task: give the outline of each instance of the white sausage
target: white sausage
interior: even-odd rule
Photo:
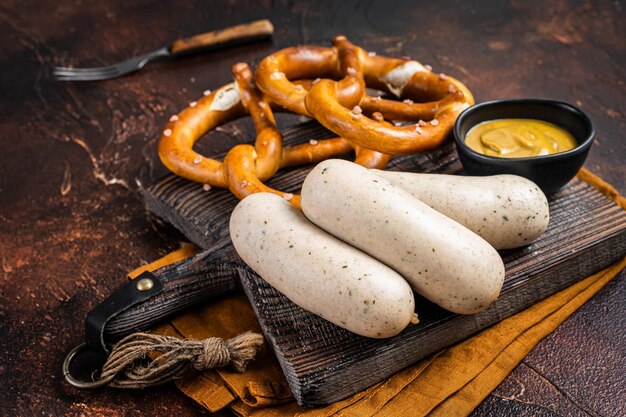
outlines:
[[[271,285],[301,307],[316,314],[337,325],[360,335],[375,338],[389,337],[400,333],[414,317],[414,297],[411,288],[399,274],[373,258],[328,234],[308,221],[300,211],[277,195],[266,193],[256,193],[245,198],[235,207],[230,220],[230,233],[235,249],[245,263]]]
[[[373,172],[408,192],[434,209],[462,224],[482,237],[497,249],[508,249],[527,245],[534,241],[547,229],[549,221],[549,208],[547,198],[535,183],[523,177],[512,175],[499,175],[480,177],[453,175],[413,173],[373,170]]]
[[[317,165],[308,175],[302,186],[301,203],[305,215],[314,223],[348,243],[377,258],[401,274],[417,292],[446,309],[458,313],[467,314],[476,313],[488,307],[499,295],[504,276],[504,265],[497,251],[483,239],[463,226],[443,215],[383,178],[354,163],[342,160],[327,160]]]

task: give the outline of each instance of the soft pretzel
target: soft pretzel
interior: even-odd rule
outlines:
[[[313,86],[306,98],[307,108],[322,125],[354,143],[367,148],[394,155],[415,153],[435,148],[443,142],[450,132],[458,115],[473,102],[468,101],[466,95],[456,87],[452,80],[438,77],[429,72],[424,74],[415,73],[410,79],[408,83],[426,85],[437,83],[444,83],[451,88],[448,94],[428,107],[419,104],[412,109],[413,103],[408,103],[402,108],[390,104],[386,108],[379,108],[378,111],[389,116],[393,113],[396,120],[412,121],[417,123],[405,126],[392,126],[380,123],[369,118],[361,111],[344,107],[339,101],[337,84],[329,80],[322,80]],[[427,124],[423,119],[430,120]],[[370,108],[364,104],[364,108]]]
[[[381,57],[369,54],[361,48],[354,46],[344,36],[333,39],[334,48],[325,48],[305,46],[284,49],[264,59],[256,70],[256,83],[269,99],[292,111],[316,118],[322,125],[359,146],[393,155],[413,153],[437,147],[449,134],[458,114],[474,102],[473,96],[461,82],[443,74],[435,74],[417,61]],[[363,88],[358,90],[355,80],[350,85],[353,89],[347,88],[347,77],[336,83],[327,78],[338,79],[345,71],[368,86],[395,95],[405,101],[399,102],[366,95]],[[411,121],[417,124],[396,127],[370,119],[367,115],[378,111],[384,118],[399,121]],[[325,78],[314,83],[308,92],[289,80],[311,77]],[[352,105],[354,97],[360,94],[358,105]],[[350,55],[356,59],[341,59],[342,54]]]
[[[305,100],[309,90],[293,80],[307,79],[312,80],[311,86],[323,78],[339,80],[339,89],[342,103],[351,107],[359,103],[365,91],[363,77],[358,75],[364,58],[362,49],[352,47],[344,37],[338,37],[333,40],[334,48],[327,48],[315,46],[302,46],[286,48],[263,59],[260,63],[255,73],[255,79],[258,87],[273,102],[294,113],[312,117],[305,104]]]
[[[252,73],[246,64],[236,64],[233,69],[236,81],[220,88],[197,102],[193,102],[181,113],[171,118],[162,134],[158,150],[161,160],[174,173],[196,182],[229,189],[240,199],[253,192],[265,191],[273,192],[291,200],[291,195],[266,187],[262,182],[268,179],[282,166],[288,166],[300,163],[317,161],[351,150],[351,145],[345,140],[336,140],[329,146],[314,146],[310,143],[282,149],[282,136],[278,130],[270,107],[250,86]],[[196,141],[210,130],[224,123],[244,116],[251,113],[257,132],[257,138],[254,147],[249,145],[237,145],[229,151],[223,162],[200,155],[192,149]]]
[[[266,186],[262,183],[272,177],[279,168],[320,161],[346,153],[355,148],[356,162],[368,167],[384,168],[389,158],[376,152],[372,152],[360,147],[354,147],[346,139],[334,138],[310,142],[290,147],[282,148],[282,136],[277,128],[271,107],[254,85],[252,72],[247,64],[236,64],[233,68],[235,83],[225,85],[197,102],[192,102],[188,108],[171,118],[162,134],[158,151],[162,161],[172,172],[193,181],[229,189],[238,199],[255,192],[271,192],[282,196],[298,206],[299,196],[279,191]],[[201,155],[192,149],[196,141],[210,130],[222,124],[246,115],[250,114],[255,125],[257,136],[254,146],[242,144],[232,148],[222,162]]]
[[[163,132],[158,149],[161,160],[174,173],[196,182],[229,189],[238,199],[259,191],[276,193],[299,207],[299,196],[273,189],[263,184],[281,168],[315,162],[355,150],[355,162],[370,168],[384,168],[392,155],[410,153],[435,147],[447,136],[459,112],[474,102],[472,96],[465,86],[453,78],[434,74],[416,61],[377,57],[352,44],[344,37],[336,37],[331,48],[304,46],[285,49],[263,59],[254,75],[247,64],[236,64],[233,68],[234,82],[215,90],[170,119]],[[223,162],[203,156],[193,150],[194,143],[212,128],[247,115],[252,117],[257,135],[254,145],[238,144],[228,152]],[[274,110],[285,110],[315,118],[322,124],[342,137],[309,142],[285,148],[273,114]],[[397,95],[406,100],[402,102],[367,96],[366,86]],[[418,122],[410,126],[395,126],[386,120]]]

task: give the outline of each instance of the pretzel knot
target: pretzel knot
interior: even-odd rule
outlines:
[[[375,56],[352,44],[343,36],[333,39],[333,47],[302,46],[283,49],[263,59],[254,74],[246,63],[233,65],[234,82],[221,87],[171,118],[162,135],[158,149],[161,160],[174,173],[196,182],[229,189],[238,199],[255,192],[273,192],[299,206],[299,196],[273,189],[263,184],[281,168],[316,162],[355,150],[355,162],[367,167],[384,168],[392,155],[408,154],[436,148],[445,140],[460,112],[475,102],[472,95],[460,81],[443,74],[436,74],[416,61]],[[254,145],[238,144],[229,151],[222,162],[198,154],[192,148],[195,142],[211,129],[246,115],[252,116],[257,135]],[[283,147],[282,136],[276,125],[273,110],[288,111],[314,118],[340,137]],[[366,95],[366,86],[398,97],[401,101]]]

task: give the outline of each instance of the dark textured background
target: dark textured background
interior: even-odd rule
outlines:
[[[504,97],[551,97],[574,103],[589,113],[596,125],[597,137],[586,166],[626,194],[626,11],[622,1],[491,1],[399,2],[389,1],[256,1],[54,1],[3,1],[0,5],[0,180],[0,346],[0,416],[59,415],[163,415],[192,416],[209,414],[170,386],[139,392],[105,390],[86,392],[70,388],[61,380],[60,369],[64,354],[81,340],[84,315],[123,281],[125,272],[177,248],[182,236],[148,218],[137,190],[166,173],[155,154],[159,133],[167,119],[203,93],[229,81],[231,64],[241,61],[255,62],[278,48],[303,43],[328,44],[331,37],[342,33],[366,49],[393,56],[409,55],[465,82],[479,101]],[[531,352],[524,362],[474,411],[476,416],[626,416],[626,287],[623,273]],[[271,18],[277,30],[272,41],[149,66],[140,73],[115,80],[85,84],[57,83],[50,77],[49,66],[57,64],[80,66],[104,65],[160,46],[176,38],[259,18]],[[222,150],[252,137],[245,123],[224,127],[201,145],[205,150]]]

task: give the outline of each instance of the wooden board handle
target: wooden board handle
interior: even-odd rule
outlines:
[[[162,283],[162,290],[156,294],[143,299],[125,308],[117,304],[118,312],[106,321],[103,331],[103,337],[110,342],[118,340],[134,332],[146,330],[173,314],[196,304],[239,289],[239,277],[241,266],[230,262],[224,262],[216,257],[213,250],[208,250],[197,254],[192,257],[161,267],[151,273]]]
[[[242,24],[219,30],[207,32],[173,42],[169,47],[171,54],[178,54],[187,53],[202,49],[229,45],[240,44],[271,37],[274,30],[272,23],[266,19],[262,19],[253,22]]]

